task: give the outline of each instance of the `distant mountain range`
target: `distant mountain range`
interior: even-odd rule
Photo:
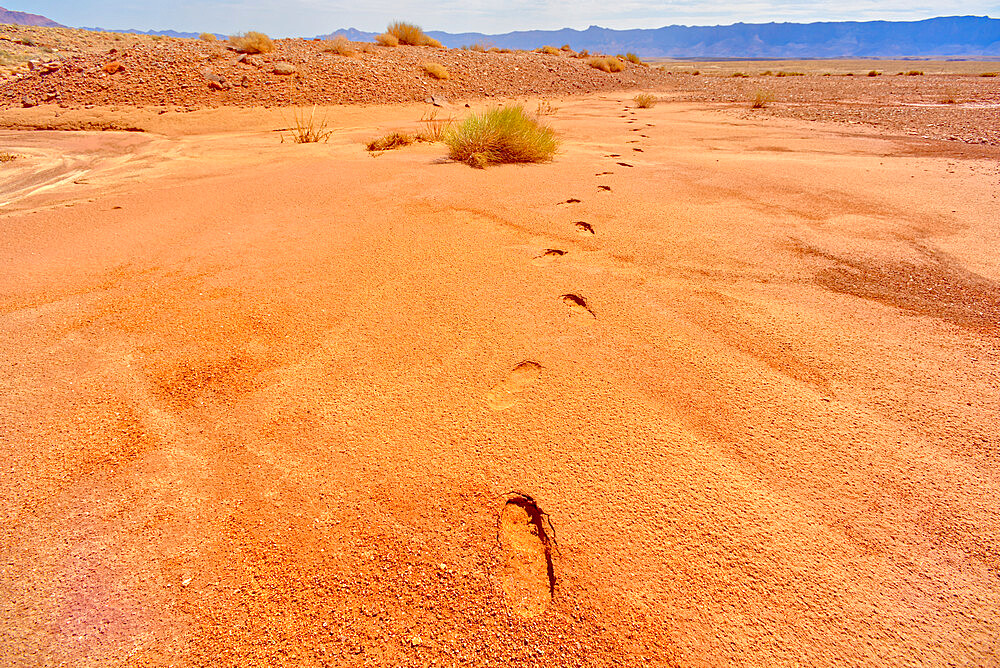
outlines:
[[[32,26],[47,27],[65,27],[43,16],[17,11],[8,10],[0,6],[0,24],[8,24]]]
[[[450,47],[477,44],[516,49],[531,49],[545,45],[560,46],[568,43],[573,49],[607,53],[633,52],[643,57],[703,58],[869,58],[939,57],[943,58],[1000,57],[1000,20],[986,17],[963,16],[938,18],[907,22],[880,21],[852,22],[737,24],[722,26],[670,26],[654,29],[614,30],[593,26],[585,30],[525,31],[494,35],[475,33],[454,34],[428,30],[429,35]],[[334,32],[355,40],[370,40],[375,34],[349,29]]]
[[[737,24],[722,26],[669,26],[652,29],[615,30],[592,26],[584,31],[575,29],[522,31],[502,34],[427,32],[447,47],[456,47],[477,44],[515,49],[532,49],[546,45],[558,46],[569,44],[573,49],[614,54],[632,52],[646,58],[916,58],[979,58],[1000,57],[1000,20],[987,17],[957,16],[914,21],[897,21]],[[44,17],[0,8],[0,23],[61,27],[58,23]],[[194,38],[198,33],[167,30],[111,30],[103,28],[84,28],[90,30]],[[371,41],[376,34],[349,28],[318,36],[325,39],[340,34],[354,41]]]

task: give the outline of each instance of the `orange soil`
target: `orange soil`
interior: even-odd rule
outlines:
[[[551,121],[565,141],[555,163],[475,169],[443,160],[442,146],[422,144],[372,157],[362,143],[380,132],[412,126],[423,110],[414,106],[329,110],[334,136],[326,146],[277,143],[277,112],[196,111],[217,134],[189,135],[167,115],[164,134],[3,132],[4,147],[24,157],[1,166],[0,377],[0,665],[573,666],[995,665],[1000,634],[1000,397],[997,155],[962,147],[786,119],[736,118],[681,102],[630,110],[631,94],[561,100]],[[512,491],[535,499],[547,522],[507,509]],[[555,585],[548,603],[540,568],[551,557]]]

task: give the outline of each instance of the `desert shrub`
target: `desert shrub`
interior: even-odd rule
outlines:
[[[852,72],[848,72],[843,75],[846,77],[853,77],[856,75]]]
[[[744,72],[738,71],[739,72],[734,72],[731,76],[734,78],[746,78],[750,77],[750,75]]]
[[[788,71],[779,71],[774,75],[777,77],[788,77],[801,76],[805,76],[804,72]]]
[[[473,51],[480,52],[486,52],[487,48],[485,44],[477,43],[470,46],[469,49]]]
[[[576,57],[581,59],[586,58],[590,56],[589,50],[584,49],[576,54]]]
[[[571,52],[572,50],[571,46],[569,44],[565,44],[559,49],[566,52]]]
[[[323,47],[323,51],[343,56],[353,56],[356,52],[351,43],[344,35],[339,35],[331,39],[326,41]]]
[[[754,96],[751,100],[751,108],[756,109],[760,109],[764,108],[774,100],[773,95],[767,91],[759,90],[755,92]]]
[[[552,46],[547,45],[540,48],[539,52],[549,55],[557,55],[561,52],[559,50]]]
[[[414,143],[415,139],[412,135],[398,132],[393,132],[370,141],[366,146],[367,150],[372,152],[379,151],[385,151],[407,146]]]
[[[996,72],[984,72],[979,75],[981,77],[995,77],[1000,76],[1000,73]]]
[[[868,77],[874,77],[881,76],[881,72],[876,70],[870,70],[867,74]]]
[[[230,37],[230,41],[236,50],[243,53],[268,53],[274,51],[274,45],[272,40],[265,34],[255,31],[251,31]]]
[[[397,21],[390,24],[387,28],[386,33],[392,35],[398,40],[398,44],[417,46],[429,46],[437,48],[443,47],[439,41],[428,36],[424,32],[420,27],[413,24]]]
[[[635,53],[630,52],[625,55],[625,59],[634,64],[645,66],[647,64],[642,61]]]
[[[0,152],[0,163],[7,163],[16,160],[18,156],[14,154],[7,152]]]
[[[450,78],[450,75],[447,69],[439,63],[428,62],[423,64],[423,69],[434,78],[441,80],[446,80]]]
[[[489,53],[497,53],[501,52],[501,48],[500,50],[499,48],[494,46],[495,47],[490,47],[488,50]]]
[[[292,141],[299,144],[308,143],[327,142],[329,138],[333,133],[333,130],[327,129],[327,122],[325,118],[317,122],[315,115],[316,108],[314,106],[308,118],[296,111],[294,118],[295,126],[290,131]],[[282,134],[282,143],[284,143],[284,134]]]
[[[384,33],[376,36],[375,40],[378,45],[386,47],[397,47],[400,42],[395,36],[389,33]]]
[[[695,70],[691,72],[692,77],[693,76],[697,76],[700,75],[700,71],[699,70]]]
[[[774,72],[770,70],[766,70],[766,71],[760,73],[761,76],[773,76],[774,74]]]
[[[558,108],[552,105],[550,101],[546,100],[540,100],[537,105],[536,109],[535,116],[539,118],[549,115],[554,115],[558,110]]]
[[[589,60],[589,65],[592,67],[609,73],[622,71],[625,67],[623,62],[617,58],[607,57],[598,57]]]
[[[906,72],[907,77],[908,76],[921,76],[925,73],[921,70],[910,70]]]
[[[198,37],[199,40],[210,42],[214,42],[218,40],[215,34],[206,32],[202,32]]]
[[[478,168],[482,168],[490,164],[543,162],[551,160],[558,146],[558,139],[553,131],[527,114],[521,106],[511,105],[490,110],[482,114],[473,114],[457,126],[451,128],[445,133],[444,140],[450,150],[450,157],[454,160],[464,162]]]
[[[647,93],[642,93],[635,96],[634,101],[636,108],[652,108],[657,103],[657,99],[654,95]]]

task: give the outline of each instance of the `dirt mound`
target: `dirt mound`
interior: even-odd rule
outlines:
[[[292,39],[276,40],[274,53],[242,55],[225,44],[183,39],[135,42],[99,53],[86,53],[42,64],[30,71],[16,75],[0,94],[0,105],[13,106],[58,103],[67,106],[103,105],[268,106],[363,103],[379,104],[422,100],[431,95],[449,98],[513,97],[527,95],[552,95],[659,86],[667,80],[663,71],[628,63],[623,72],[611,74],[591,68],[586,60],[561,52],[557,56],[530,52],[490,53],[422,47],[379,48],[369,44],[353,43],[354,55],[344,56],[327,50],[329,41]],[[441,63],[450,72],[450,80],[436,80],[422,67],[429,62]]]

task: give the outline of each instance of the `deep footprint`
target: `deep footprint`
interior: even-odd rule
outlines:
[[[639,148],[633,148],[632,150],[636,152],[644,152],[643,149]]]
[[[594,175],[596,176],[611,175],[614,173],[610,171],[605,171],[603,172],[601,172]]]
[[[508,374],[507,378],[487,393],[486,398],[487,404],[494,410],[498,411],[507,409],[516,404],[521,394],[537,381],[541,374],[542,365],[529,360],[520,363]]]
[[[620,157],[620,154],[609,154],[604,157],[614,158],[617,157]]]
[[[597,318],[593,311],[589,308],[584,298],[574,294],[565,294],[561,296],[563,301],[570,309],[573,313],[587,316],[591,318]]]
[[[632,165],[627,163],[621,162],[616,163],[621,166],[630,168],[634,166]]]
[[[559,249],[546,249],[542,254],[533,258],[532,262],[536,265],[546,265],[567,254],[567,251]]]
[[[552,558],[552,540],[546,530],[547,518],[530,496],[518,494],[507,500],[499,515],[497,540],[500,548],[498,575],[508,607],[516,614],[523,617],[535,617],[541,614],[552,600],[556,583]]]
[[[580,233],[584,234],[595,235],[595,230],[588,222],[578,221],[573,223],[574,225]]]
[[[582,201],[580,200],[575,198],[571,198],[559,203],[560,204],[572,204],[579,203]]]
[[[599,185],[597,186],[600,190],[607,191],[611,191],[611,187],[606,185]]]

